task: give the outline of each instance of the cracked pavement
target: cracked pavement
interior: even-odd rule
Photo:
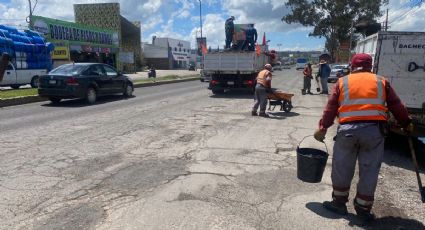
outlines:
[[[271,119],[251,117],[252,96],[242,92],[232,92],[219,96],[212,96],[205,83],[190,82],[136,89],[134,98],[123,100],[120,96],[103,98],[96,105],[86,106],[82,101],[66,101],[56,107],[44,102],[1,109],[0,192],[0,229],[313,229],[361,229],[354,217],[340,218],[321,208],[321,202],[330,198],[330,159],[321,184],[306,184],[296,179],[296,149],[298,145],[325,149],[323,145],[315,141],[311,137],[300,143],[304,137],[313,133],[321,114],[326,97],[322,95],[300,96],[301,72],[286,70],[281,72],[275,72],[274,87],[295,93],[293,110],[289,114],[273,110]],[[417,219],[422,222],[421,213],[410,213],[398,207],[400,217]],[[328,131],[327,146],[331,151],[336,126]],[[390,205],[389,201],[382,195],[380,203]]]

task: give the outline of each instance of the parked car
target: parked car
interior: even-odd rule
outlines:
[[[276,71],[278,70],[281,71],[282,70],[282,66],[280,62],[276,63],[273,67],[273,70],[277,70]]]
[[[53,103],[59,103],[62,99],[81,98],[85,98],[89,104],[94,104],[96,101],[98,96],[114,94],[122,94],[126,97],[132,96],[134,90],[132,81],[126,76],[120,73],[110,66],[105,64],[93,63],[77,63],[73,64],[66,64],[58,67],[50,72],[46,75],[40,77],[39,82],[38,94],[41,96],[46,97]]]
[[[333,83],[337,81],[338,79],[339,78],[343,76],[348,75],[350,71],[349,70],[349,65],[347,64],[333,64],[331,68],[331,72],[329,77],[328,79],[328,83]]]
[[[189,66],[188,70],[191,71],[196,71],[196,66],[193,64],[189,64]]]

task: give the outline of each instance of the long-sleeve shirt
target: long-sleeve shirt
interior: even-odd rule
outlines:
[[[312,69],[307,66],[307,67],[304,68],[303,72],[304,76],[312,76]]]
[[[386,90],[386,101],[387,107],[392,114],[394,115],[395,119],[399,122],[402,127],[406,127],[411,122],[411,118],[410,118],[407,110],[396,93],[387,80],[385,80]],[[326,131],[329,127],[333,125],[334,121],[338,114],[338,110],[340,106],[339,103],[340,90],[338,84],[335,84],[331,94],[329,97],[328,102],[324,110],[322,118],[319,123],[319,130]]]

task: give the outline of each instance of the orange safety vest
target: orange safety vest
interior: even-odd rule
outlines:
[[[256,81],[257,79],[257,83],[263,85],[265,87],[269,87],[271,86],[270,81],[271,83],[272,77],[271,72],[267,70],[263,70],[261,71],[260,71],[258,75]],[[269,76],[269,80],[265,79],[268,77],[266,76]]]
[[[343,123],[355,121],[388,121],[388,109],[386,106],[386,89],[385,91],[386,84],[384,78],[375,74],[368,72],[360,72],[358,73],[354,73],[339,79],[338,82],[338,86],[340,91],[339,100],[339,104],[340,106],[338,110],[339,123]]]

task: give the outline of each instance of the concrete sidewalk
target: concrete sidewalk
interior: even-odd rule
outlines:
[[[171,75],[184,76],[200,74],[200,70],[195,71],[181,70],[156,70],[156,75],[157,79],[159,77],[169,76]],[[133,80],[147,79],[148,77],[148,71],[141,71],[143,72],[138,72],[134,74],[124,74],[129,77]]]

